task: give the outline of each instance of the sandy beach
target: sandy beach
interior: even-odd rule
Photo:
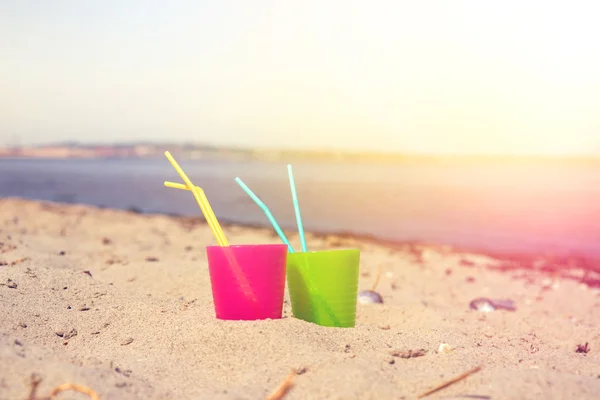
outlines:
[[[294,318],[286,298],[283,319],[260,321],[219,321],[214,315],[205,247],[216,243],[203,219],[138,214],[124,211],[14,199],[1,199],[0,210],[0,399],[25,400],[29,396],[32,374],[41,378],[36,396],[43,397],[59,384],[72,383],[92,388],[103,399],[266,399],[294,370],[293,385],[284,399],[411,399],[479,365],[482,370],[426,398],[485,399],[600,399],[600,291],[597,277],[572,264],[569,275],[506,267],[507,260],[430,245],[392,245],[350,237],[307,235],[309,249],[360,248],[361,254],[359,290],[370,289],[381,270],[377,291],[383,296],[384,304],[358,305],[356,328],[324,328]],[[279,243],[278,237],[269,229],[223,225],[230,244]],[[469,302],[479,297],[514,300],[517,311],[497,310],[488,313],[470,309]],[[60,399],[83,399],[85,395],[71,392],[58,395]],[[298,247],[297,232],[287,233]]]

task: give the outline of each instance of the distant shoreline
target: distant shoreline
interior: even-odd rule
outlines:
[[[95,145],[71,144],[54,144],[31,146],[0,147],[0,159],[17,160],[25,159],[60,160],[94,159],[98,160],[111,159],[155,159],[164,157],[164,152],[169,150],[176,158],[190,160],[240,161],[274,162],[304,162],[386,164],[419,163],[464,163],[468,164],[495,163],[522,163],[595,164],[600,163],[600,156],[562,156],[540,155],[459,155],[409,154],[386,152],[365,152],[322,150],[256,149],[199,145],[163,144],[134,144]]]

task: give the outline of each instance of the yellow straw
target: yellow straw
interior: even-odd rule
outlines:
[[[254,305],[257,306],[258,301],[256,296],[240,267],[233,253],[230,248],[223,232],[203,190],[199,187],[194,185],[168,151],[164,154],[187,185],[178,184],[170,182],[165,182],[165,186],[170,187],[175,187],[190,190],[198,203],[206,219],[209,226],[218,242],[221,247],[228,247],[224,250],[226,256],[243,291],[245,295],[249,297]]]
[[[203,190],[193,184],[179,165],[172,156],[169,151],[165,151],[165,155],[192,193],[198,204],[209,226],[219,245],[220,246],[228,246],[228,243],[217,219],[209,203]]]
[[[167,187],[180,189],[184,190],[188,190],[194,193],[198,191],[201,199],[205,204],[208,210],[208,215],[202,210],[210,228],[217,239],[220,246],[228,246],[228,243],[221,229],[217,219],[212,210],[204,192],[199,186],[195,186],[195,190],[191,190],[189,187],[184,184],[175,183],[166,181],[164,184]],[[219,232],[214,232],[216,228]],[[202,205],[200,205],[201,209],[202,209]]]
[[[165,187],[176,188],[174,189],[190,190],[186,185],[178,183],[167,181],[165,181],[164,184]]]

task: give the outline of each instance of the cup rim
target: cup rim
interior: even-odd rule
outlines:
[[[292,253],[288,253],[291,255],[299,255],[303,254],[308,255],[322,254],[331,253],[350,252],[355,253],[360,253],[360,249],[354,248],[350,248],[348,249],[329,249],[321,250],[309,251],[305,252],[299,251]]]
[[[283,247],[287,248],[287,244],[270,244],[266,243],[268,244],[250,244],[230,245],[226,246],[212,245],[206,246],[206,249],[213,248],[217,248],[221,249],[228,248],[240,248],[259,247],[263,248],[268,247]]]

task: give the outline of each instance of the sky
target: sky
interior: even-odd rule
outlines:
[[[250,0],[186,1],[122,0],[88,1],[0,0],[0,145],[43,143],[68,140],[85,142],[174,141],[257,147],[382,151],[435,154],[471,154],[600,155],[600,39],[600,3],[589,1],[560,2],[518,1],[496,2],[474,1],[321,1]]]

